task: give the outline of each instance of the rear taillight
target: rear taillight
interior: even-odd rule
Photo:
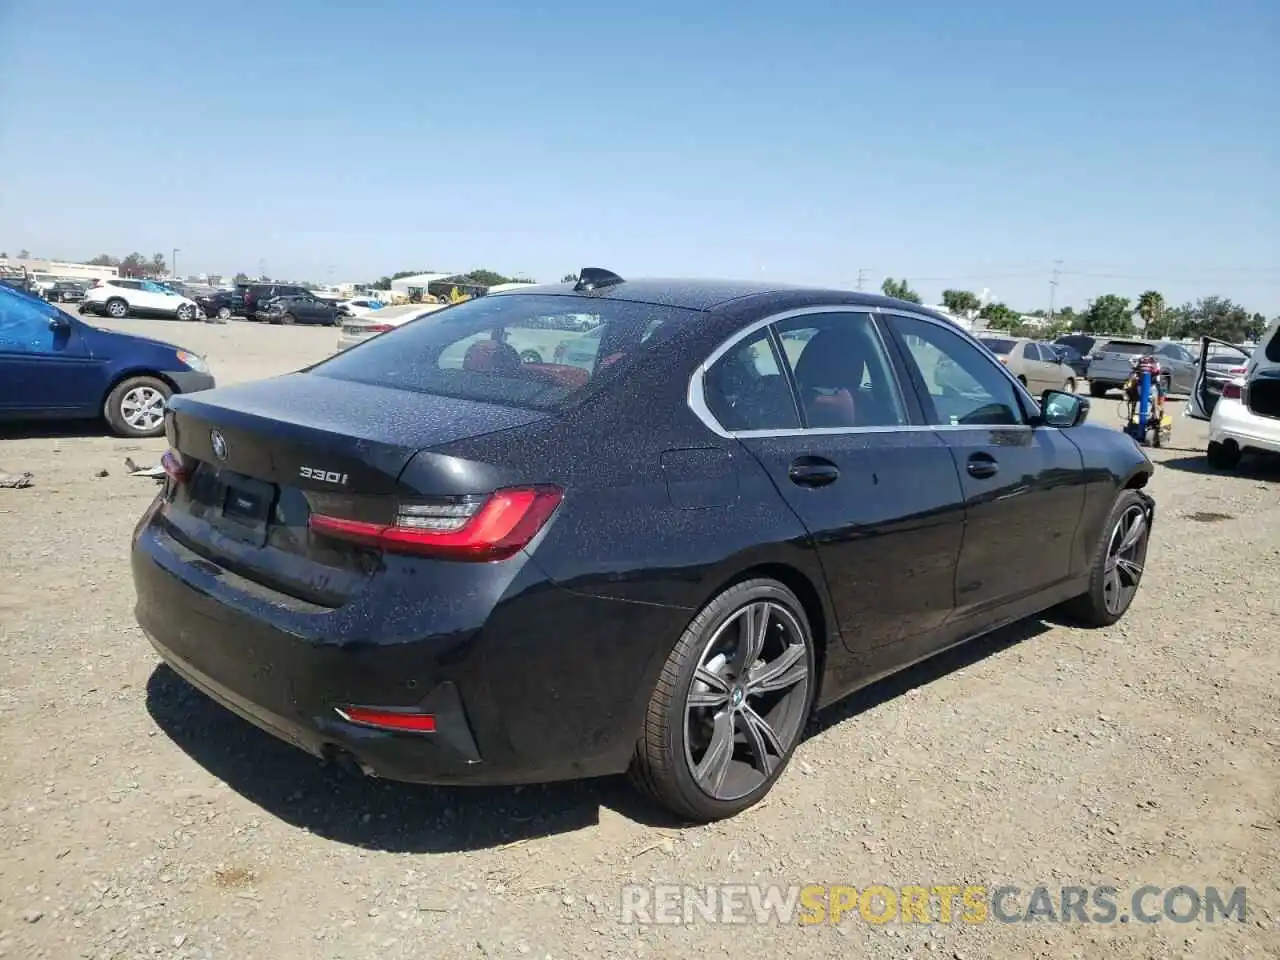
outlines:
[[[400,503],[394,523],[386,524],[315,514],[310,516],[309,525],[313,533],[366,545],[390,552],[407,553],[464,561],[489,561],[506,559],[523,549],[543,527],[561,502],[562,490],[549,486],[501,489],[486,497],[459,497]]]
[[[394,329],[394,325],[390,324],[378,324],[367,327],[367,329],[371,332],[378,334],[388,332]]]
[[[1242,399],[1243,393],[1243,383],[1238,380],[1226,382],[1223,387],[1221,397],[1227,399],[1234,399],[1238,400]]]
[[[182,455],[171,449],[165,452],[161,459],[161,465],[166,475],[178,483],[183,483],[190,477],[190,472],[186,466]]]

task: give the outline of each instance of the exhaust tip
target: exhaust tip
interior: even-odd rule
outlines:
[[[345,772],[358,777],[363,777],[371,775],[369,770],[349,751],[335,744],[326,744],[322,749],[322,756],[325,762],[336,766]]]

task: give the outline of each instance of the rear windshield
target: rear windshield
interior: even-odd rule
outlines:
[[[616,377],[668,339],[676,327],[697,317],[696,313],[675,308],[584,297],[508,294],[482,297],[427,314],[309,368],[312,373],[333,378],[529,409],[558,410],[569,408],[603,382]]]
[[[1011,339],[993,338],[979,338],[982,343],[995,354],[1000,355],[1007,355],[1011,352],[1015,345],[1016,341]]]
[[[1111,341],[1106,344],[1101,352],[1134,355],[1142,355],[1151,353],[1153,349],[1152,345],[1147,343],[1126,341]]]

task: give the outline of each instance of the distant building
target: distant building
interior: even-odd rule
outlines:
[[[959,327],[967,331],[972,331],[974,326],[973,320],[969,318],[956,315],[951,312],[943,305],[935,305],[927,308],[942,315]]]
[[[46,275],[56,280],[93,280],[114,278],[118,276],[118,269],[114,267],[31,258],[0,258],[0,266],[7,266],[18,269],[25,268],[30,275]]]
[[[411,299],[415,298],[420,299],[426,296],[429,284],[445,280],[458,274],[452,273],[425,273],[395,279],[391,281],[391,290],[393,294],[398,294]]]

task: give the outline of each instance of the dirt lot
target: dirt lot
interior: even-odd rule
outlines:
[[[154,492],[153,482],[125,475],[123,458],[155,463],[163,441],[129,443],[90,430],[0,434],[0,469],[35,473],[33,488],[0,491],[0,637],[0,954],[10,957],[179,958],[758,957],[1280,957],[1280,469],[1262,462],[1230,477],[1206,472],[1203,428],[1180,418],[1152,486],[1160,505],[1144,588],[1125,622],[1094,633],[1037,621],[1018,626],[882,684],[825,715],[769,801],[729,823],[681,829],[634,799],[624,783],[608,781],[534,788],[446,790],[357,781],[267,737],[188,688],[159,663],[134,625],[127,548],[131,528]],[[1019,910],[1034,886],[1113,885],[1126,897],[1140,885],[1248,887],[1246,922],[866,924],[855,912],[838,925],[648,925],[620,922],[620,889],[625,883],[792,883],[1020,886]],[[206,352],[222,383],[280,373],[326,355],[337,330],[127,321],[120,325]]]

